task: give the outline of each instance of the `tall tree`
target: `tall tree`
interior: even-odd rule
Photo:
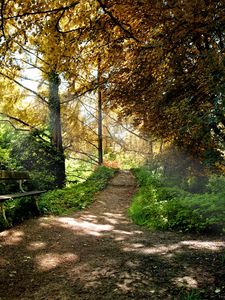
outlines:
[[[90,1],[68,1],[62,5],[60,0],[53,3],[46,3],[46,1],[33,1],[30,6],[27,2],[15,1],[9,1],[1,6],[1,27],[4,47],[11,52],[18,52],[22,53],[26,47],[32,52],[36,52],[36,62],[33,63],[42,73],[43,77],[47,80],[49,88],[48,97],[39,97],[49,109],[49,127],[52,147],[56,149],[55,172],[58,186],[63,186],[65,179],[65,158],[62,138],[60,98],[59,95],[60,77],[66,77],[70,84],[71,89],[75,93],[83,92],[85,89],[89,90],[88,82],[79,78],[85,76],[85,72],[90,73],[88,69],[81,58],[84,51],[83,43],[87,42],[87,32],[86,27],[90,27],[90,15],[95,9]],[[9,58],[8,68],[12,68],[11,58]],[[15,76],[10,76],[11,79],[18,82]],[[80,71],[78,65],[82,66]],[[2,75],[8,76],[4,72]],[[84,53],[84,57],[88,54]],[[33,91],[38,97],[37,93]]]
[[[194,155],[205,161],[212,157],[215,162],[221,161],[223,155],[225,123],[224,116],[224,61],[224,32],[220,30],[225,26],[225,6],[223,1],[133,1],[104,1],[98,0],[107,17],[107,22],[116,28],[118,37],[111,46],[111,62],[109,83],[105,91],[113,106],[122,106],[122,115],[126,116],[133,115],[136,124],[142,124],[142,130],[151,134],[174,142]],[[114,31],[108,29],[108,35],[113,39]]]
[[[102,80],[101,67],[101,58],[99,54],[98,61],[98,99],[98,161],[99,165],[102,165],[103,161],[103,140],[102,123],[102,119],[103,121],[102,114],[102,88],[101,84]]]

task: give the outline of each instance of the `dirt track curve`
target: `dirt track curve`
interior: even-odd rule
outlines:
[[[168,232],[150,232],[132,223],[127,216],[127,212],[132,196],[135,191],[135,180],[130,172],[120,171],[105,190],[96,195],[96,200],[87,210],[78,212],[66,217],[44,217],[37,219],[29,220],[14,228],[0,233],[0,300],[7,300],[45,300],[91,299],[96,300],[107,299],[111,300],[126,299],[192,299],[185,296],[187,290],[196,295],[196,289],[202,297],[197,299],[225,299],[225,240],[221,237],[210,237]]]

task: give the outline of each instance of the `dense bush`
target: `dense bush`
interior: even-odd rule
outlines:
[[[211,175],[208,182],[207,187],[208,192],[213,193],[224,193],[225,195],[225,176],[219,175]]]
[[[186,231],[209,232],[222,232],[225,228],[225,194],[221,193],[216,194],[201,194],[189,195],[183,198],[179,198],[167,203],[168,223],[168,227],[172,229],[176,229],[177,228]]]
[[[167,185],[165,180],[155,179],[155,174],[144,168],[133,170],[139,184],[139,190],[135,196],[129,211],[130,216],[137,224],[144,225],[152,229],[168,229],[199,232],[220,232],[225,231],[225,180],[224,176],[220,176],[214,175],[209,177],[207,181],[208,183],[205,187],[206,193],[191,193],[186,191],[179,187]]]

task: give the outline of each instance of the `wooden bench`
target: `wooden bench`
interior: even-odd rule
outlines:
[[[24,181],[30,180],[30,176],[28,172],[22,172],[10,171],[0,170],[0,180],[9,181],[18,181],[19,183],[19,187],[21,192],[10,194],[8,194],[0,195],[0,210],[1,216],[2,216],[6,226],[10,226],[6,216],[5,211],[4,204],[7,200],[11,200],[17,198],[26,197],[31,196],[34,201],[34,204],[36,207],[38,215],[40,212],[38,205],[37,196],[47,191],[37,191],[39,190],[31,191],[24,191],[23,187],[22,185]]]

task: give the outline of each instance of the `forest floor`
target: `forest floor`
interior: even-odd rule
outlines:
[[[133,224],[127,216],[127,211],[136,188],[134,178],[130,172],[120,171],[110,182],[107,188],[96,195],[96,200],[88,209],[77,212],[70,216],[58,217],[50,216],[29,220],[18,226],[0,233],[0,300],[28,299],[43,300],[91,299],[96,300],[107,299],[111,300],[128,299],[225,299],[225,239],[220,236],[208,236],[170,232],[152,232]]]

